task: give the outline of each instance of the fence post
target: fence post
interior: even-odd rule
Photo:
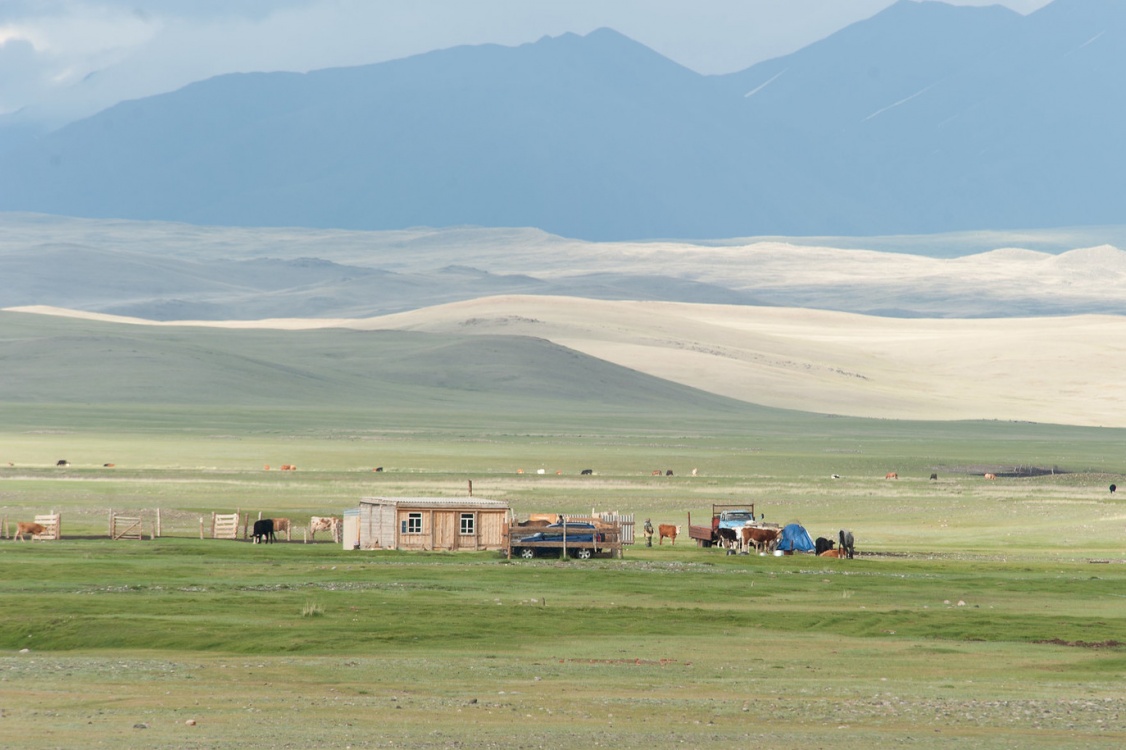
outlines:
[[[158,507],[156,510],[156,520],[155,527],[154,538],[162,536],[161,529],[161,509]]]

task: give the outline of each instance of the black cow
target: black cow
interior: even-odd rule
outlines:
[[[834,549],[836,543],[832,540],[824,537],[818,537],[815,541],[815,552],[819,557],[823,552]]]
[[[273,519],[261,519],[254,522],[253,531],[253,543],[271,543],[276,541],[274,523]]]
[[[849,559],[854,558],[854,537],[851,531],[840,530],[839,535],[839,544],[841,552]]]
[[[1109,489],[1110,493],[1115,493],[1117,488],[1115,484],[1110,484]]]
[[[715,531],[721,545],[725,547],[728,554],[736,554],[739,540],[738,532],[734,528],[718,527]]]
[[[64,467],[69,466],[69,461],[64,459],[61,459],[57,461],[56,466],[60,467]]]
[[[937,480],[938,478],[937,473],[932,473],[929,478],[931,480]]]
[[[673,470],[669,469],[665,472],[666,477],[667,476],[673,476],[674,474]]]
[[[593,474],[593,470],[588,468],[586,469],[581,470],[581,475],[591,475]]]

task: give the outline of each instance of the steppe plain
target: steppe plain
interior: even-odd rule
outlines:
[[[448,296],[418,310],[376,299],[317,316],[277,314],[318,296],[351,299],[337,287],[203,290],[183,286],[163,299],[131,297],[95,273],[70,291],[89,300],[79,311],[27,307],[59,300],[6,294],[0,318],[0,513],[10,519],[60,510],[65,539],[43,544],[0,540],[0,733],[9,747],[485,747],[741,745],[1019,747],[1119,747],[1126,741],[1124,507],[1108,487],[1123,480],[1121,251],[1069,232],[1031,237],[873,238],[872,249],[833,249],[831,240],[594,246],[522,232],[291,233],[7,217],[0,262],[22,269],[19,287],[49,286],[49,272],[22,262],[36,250],[101,259],[103,271],[128,256],[139,290],[168,275],[165,255],[202,265],[242,256],[265,276],[301,257],[392,271]],[[774,522],[801,521],[814,536],[852,528],[861,554],[853,561],[727,555],[685,544],[629,548],[623,560],[510,562],[495,553],[424,554],[349,552],[327,542],[263,546],[198,539],[199,518],[232,509],[298,518],[354,507],[362,495],[463,496],[471,479],[475,496],[508,500],[516,512],[617,510],[680,525],[705,516],[713,503],[753,503]],[[105,535],[108,510],[150,515],[162,508],[163,538],[111,543]],[[195,320],[106,317],[139,310],[234,309],[232,298],[266,314]],[[593,299],[559,293],[580,272],[612,275],[635,296]],[[490,279],[489,293],[458,300],[442,270],[456,257]],[[880,251],[928,244],[948,247],[945,258]],[[556,286],[497,294],[517,274]],[[741,304],[700,304],[722,284]],[[299,465],[293,474],[262,469],[285,462]]]

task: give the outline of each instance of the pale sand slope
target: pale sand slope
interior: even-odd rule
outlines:
[[[377,330],[387,329],[466,334],[526,335],[539,337],[607,361],[696,388],[758,404],[816,412],[881,418],[934,420],[993,419],[1126,427],[1126,318],[1114,316],[958,320],[884,318],[815,310],[645,302],[614,302],[561,297],[505,296],[485,298],[363,320],[280,319],[276,320],[162,323],[35,307],[16,310],[152,325],[194,325],[231,328],[267,328],[297,330],[331,327]]]

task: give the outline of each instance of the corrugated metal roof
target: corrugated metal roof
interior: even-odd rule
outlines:
[[[377,505],[391,505],[396,507],[455,508],[506,509],[510,507],[508,502],[504,501],[483,499],[471,497],[455,498],[435,498],[417,497],[413,498],[399,497],[378,498],[369,497],[360,499],[360,504]]]

